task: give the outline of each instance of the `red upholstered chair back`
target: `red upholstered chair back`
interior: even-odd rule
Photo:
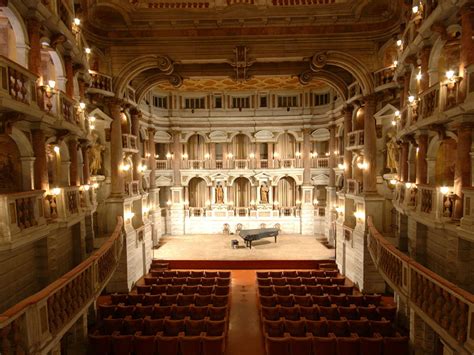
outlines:
[[[307,336],[301,336],[295,337],[291,336],[290,339],[290,355],[312,355],[313,353],[313,348],[312,350],[313,343],[312,338],[311,336],[305,337]]]
[[[223,336],[204,336],[202,339],[202,344],[203,354],[210,355],[222,355],[224,354],[225,346],[225,335],[221,335]]]
[[[305,321],[306,331],[311,334],[312,332],[313,336],[320,337],[327,337],[328,335],[328,326],[327,321],[323,320],[317,320],[315,321],[311,320],[307,320]]]
[[[90,354],[97,355],[107,355],[111,353],[111,336],[107,335],[95,335],[89,334],[88,339],[89,337],[89,346]]]
[[[112,347],[114,355],[127,355],[133,352],[133,336],[131,335],[112,335]]]
[[[394,355],[409,354],[409,341],[408,337],[404,336],[405,337],[385,337],[384,340],[384,355]]]
[[[383,338],[379,337],[360,337],[360,347],[361,355],[382,355],[383,349]],[[404,353],[400,353],[397,355],[401,355]]]
[[[337,342],[335,337],[313,337],[313,345],[314,355],[336,355],[337,347]]]
[[[202,337],[200,336],[187,336],[183,337],[180,337],[179,342],[180,355],[201,355],[202,351]]]
[[[289,355],[289,348],[290,338],[286,337],[274,337],[266,336],[265,339],[265,344],[267,352],[267,355]]]
[[[359,339],[356,337],[338,337],[337,340],[337,351],[338,355],[348,354],[353,355],[360,355],[360,346]]]
[[[167,336],[157,335],[156,338],[156,342],[158,353],[158,354],[163,355],[177,355],[178,353],[178,342],[180,337],[176,336]]]
[[[156,351],[155,335],[149,336],[141,336],[135,335],[133,343],[133,347],[134,351],[135,354],[146,355],[154,355]]]

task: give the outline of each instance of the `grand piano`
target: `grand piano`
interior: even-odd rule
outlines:
[[[275,239],[275,243],[277,242],[277,238],[279,230],[280,229],[274,228],[259,228],[261,229],[256,229],[240,230],[239,234],[245,242],[246,246],[250,248],[251,249],[253,241],[258,240],[265,238],[274,237]]]

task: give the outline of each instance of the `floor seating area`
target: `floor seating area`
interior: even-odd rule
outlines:
[[[127,294],[110,294],[110,302],[98,305],[98,322],[89,335],[89,354],[126,355],[130,354],[187,355],[224,355],[229,316],[229,295],[231,275],[230,271],[198,271],[194,270],[184,271],[167,270],[155,263],[144,280],[143,284],[137,285],[136,289]]]
[[[320,269],[308,271],[257,271],[259,307],[267,355],[393,355],[408,354],[408,337],[402,336],[395,327],[396,306],[384,304],[381,294],[357,294],[352,285],[348,285],[344,277],[339,275],[337,270]]]

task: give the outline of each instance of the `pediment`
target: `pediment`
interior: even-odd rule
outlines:
[[[210,140],[213,142],[226,142],[227,140],[227,133],[223,131],[212,131],[209,135]]]
[[[330,133],[328,129],[324,128],[321,128],[316,130],[311,133],[312,139],[315,141],[326,141],[330,139]]]
[[[157,177],[155,181],[157,186],[172,186],[172,178],[161,175],[158,177]]]
[[[154,138],[155,142],[160,143],[167,143],[171,142],[171,135],[165,131],[157,131],[155,134]]]
[[[329,176],[325,174],[319,174],[311,178],[313,185],[328,185],[329,183]]]
[[[261,140],[269,140],[273,139],[274,136],[272,132],[268,130],[263,130],[256,132],[254,135],[255,138],[260,141]]]

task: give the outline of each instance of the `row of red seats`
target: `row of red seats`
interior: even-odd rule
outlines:
[[[230,278],[232,272],[228,271],[201,271],[179,270],[170,270],[154,269],[153,264],[150,272],[153,277],[182,277],[201,278],[205,277],[206,278]]]
[[[146,335],[158,335],[171,336],[184,335],[189,336],[200,335],[219,336],[224,334],[227,330],[227,314],[222,320],[212,320],[208,318],[200,320],[193,320],[189,318],[181,319],[154,319],[147,317],[143,319],[130,319],[132,318],[116,319],[110,318],[104,319],[94,332],[94,334],[109,335],[115,334],[132,335],[138,333]]]
[[[178,285],[182,286],[186,285],[191,286],[197,285],[210,286],[218,285],[219,286],[229,286],[231,278],[211,277],[163,277],[145,276],[144,281],[145,285],[151,286],[152,285]]]
[[[295,354],[302,355],[402,355],[409,354],[408,337],[337,337],[333,336],[323,337],[310,336],[298,337],[293,337],[289,336],[283,337],[273,337],[265,336],[265,344],[267,355],[291,355]]]
[[[137,294],[144,294],[148,293],[153,294],[179,294],[181,293],[185,295],[192,294],[199,294],[203,295],[208,294],[212,294],[225,295],[229,293],[230,286],[226,285],[192,285],[194,286],[186,285],[143,285],[141,286],[137,286]]]
[[[354,335],[367,337],[378,336],[392,337],[401,335],[393,328],[393,323],[387,320],[372,321],[366,320],[314,320],[304,319],[296,320],[281,319],[277,320],[263,320],[263,326],[264,334],[274,337],[281,337],[287,334],[293,336],[304,336],[309,335],[325,337],[333,334],[338,337],[345,337]]]
[[[361,319],[376,320],[386,319],[391,321],[395,321],[397,308],[394,306],[381,307],[383,306],[374,307],[376,306],[362,307],[350,306],[348,307],[331,305],[333,306],[304,306],[297,305],[288,307],[283,306],[269,307],[264,306],[260,307],[262,319],[275,320],[282,318],[296,320],[302,318],[316,320],[323,318],[336,320],[341,319],[346,319],[357,320]]]
[[[344,285],[346,280],[344,276],[339,276],[335,277],[292,277],[270,278],[257,278],[257,282],[259,286],[275,286],[298,285],[304,285],[302,286],[311,285]]]
[[[292,277],[337,277],[339,274],[338,270],[330,270],[316,269],[314,270],[301,270],[297,271],[293,270],[271,271],[256,271],[257,278],[264,278],[273,277],[271,278]]]
[[[207,294],[203,295],[197,294],[174,294],[170,295],[164,294],[150,294],[140,295],[134,294],[131,299],[129,294],[125,301],[118,298],[112,298],[111,305],[117,306],[118,305],[127,305],[131,306],[140,305],[160,305],[164,306],[179,305],[187,305],[194,304],[198,306],[206,306],[211,304],[215,306],[223,306],[227,304],[229,296],[227,294]]]
[[[258,291],[261,296],[270,296],[274,294],[279,295],[288,295],[292,294],[297,295],[321,295],[325,294],[332,295],[338,295],[342,294],[347,295],[353,295],[353,286],[333,285],[325,285],[291,286],[285,285],[287,286],[259,286]]]
[[[155,319],[169,318],[174,319],[182,319],[189,317],[192,319],[203,319],[207,317],[213,320],[222,320],[228,315],[228,306],[196,306],[192,305],[186,306],[180,306],[176,305],[170,306],[139,306],[123,306],[99,305],[99,319],[113,318],[118,319],[129,317],[134,319],[138,319],[148,317]]]
[[[357,306],[379,306],[381,303],[381,298],[375,297],[370,297],[347,295],[343,294],[337,295],[330,295],[326,294],[320,295],[311,295],[307,294],[303,295],[294,294],[282,295],[260,296],[260,302],[262,306],[274,306],[277,304],[282,304],[288,306],[295,304],[298,304],[304,306],[318,305],[325,306],[335,305],[342,306],[348,306],[352,305]]]
[[[127,355],[131,354],[140,355],[222,355],[225,350],[225,335],[215,336],[202,335],[192,336],[185,336],[139,335],[138,333],[134,335],[121,335],[117,334],[109,335],[105,335],[89,334],[89,343],[90,353],[94,355]]]

